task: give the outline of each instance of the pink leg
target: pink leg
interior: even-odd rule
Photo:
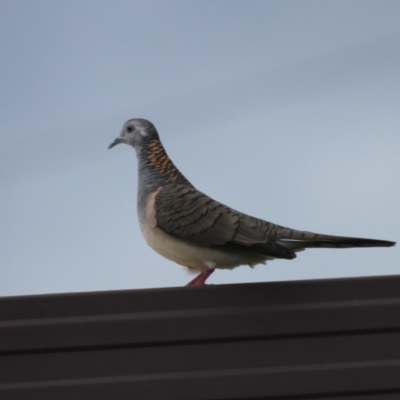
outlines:
[[[215,270],[216,269],[212,268],[206,271],[202,272],[186,285],[187,286],[200,286],[205,285],[205,282],[207,279]]]

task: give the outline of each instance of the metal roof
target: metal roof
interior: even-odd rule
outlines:
[[[400,399],[400,276],[210,286],[11,297],[0,298],[0,399],[180,399],[348,399],[389,400]]]

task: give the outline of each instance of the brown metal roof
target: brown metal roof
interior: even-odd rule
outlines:
[[[0,298],[0,399],[225,399],[348,399],[389,400],[400,399],[400,276],[383,277],[194,287]]]

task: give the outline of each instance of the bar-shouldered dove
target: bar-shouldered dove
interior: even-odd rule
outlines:
[[[296,252],[309,248],[387,247],[395,245],[392,241],[337,236],[321,234],[287,228],[244,214],[214,200],[194,187],[175,166],[167,154],[161,142],[157,131],[153,124],[146,119],[129,119],[123,126],[120,136],[108,148],[123,143],[133,146],[137,152],[139,174],[137,210],[142,234],[149,245],[157,252],[168,259],[200,274],[187,285],[193,286],[203,285],[210,274],[216,269],[232,269],[241,265],[253,266],[277,258],[290,260],[296,258]]]

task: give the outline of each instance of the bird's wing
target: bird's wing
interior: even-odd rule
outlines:
[[[296,257],[295,252],[308,248],[322,247],[327,248],[370,247],[381,247],[393,246],[395,242],[371,239],[346,237],[320,234],[288,228],[246,215],[230,208],[212,199],[191,186],[180,184],[167,184],[161,188],[155,199],[155,210],[157,226],[172,236],[204,246],[221,246],[227,249],[262,254],[276,258],[282,258],[291,259]]]
[[[275,240],[275,235],[279,228],[284,228],[262,220],[251,217],[236,211],[214,200],[192,187],[180,184],[167,184],[157,193],[154,206],[157,226],[172,236],[204,246],[222,246],[233,250],[264,254],[271,257],[292,259],[296,256],[293,251]]]

